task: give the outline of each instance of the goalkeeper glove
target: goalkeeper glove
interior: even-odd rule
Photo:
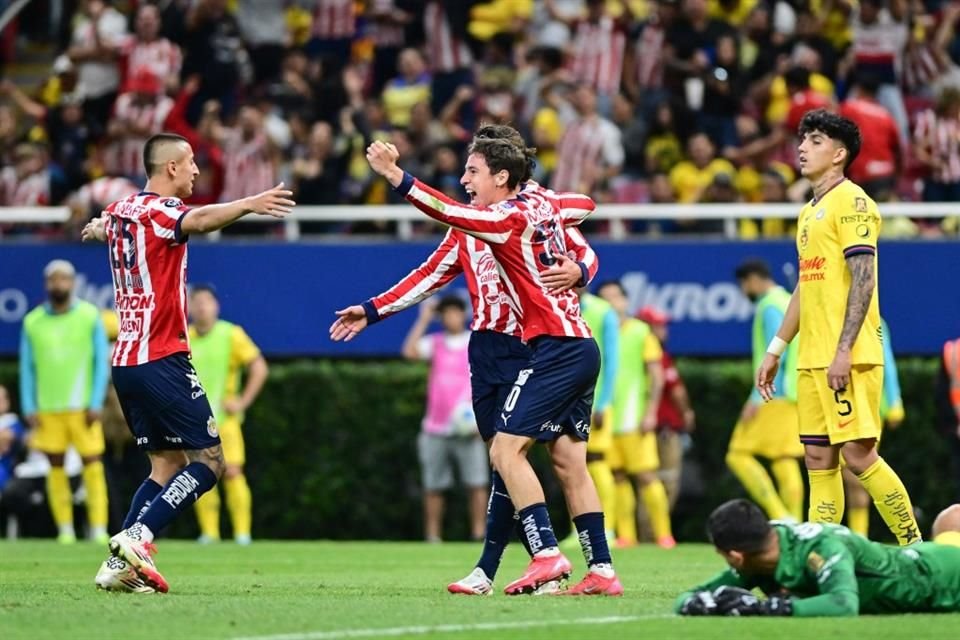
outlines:
[[[704,590],[692,593],[682,604],[679,611],[680,615],[693,616],[720,615],[717,611],[717,605],[710,591]]]
[[[716,607],[716,615],[743,616],[792,616],[792,601],[789,597],[773,596],[766,599],[760,599],[751,592],[745,589],[729,586],[720,586],[712,594]]]

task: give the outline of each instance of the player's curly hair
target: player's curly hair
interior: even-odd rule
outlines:
[[[801,120],[798,130],[798,134],[801,139],[810,133],[819,132],[834,140],[839,141],[847,151],[847,155],[844,168],[849,167],[859,154],[862,143],[861,133],[857,125],[851,120],[838,114],[830,112],[824,109],[818,109],[806,113]]]
[[[502,124],[486,124],[477,129],[474,135],[474,140],[482,139],[505,140],[513,144],[526,155],[528,164],[526,173],[520,177],[520,182],[525,182],[532,179],[532,175],[536,165],[536,147],[527,147],[525,141],[520,133],[516,129],[511,126]]]
[[[475,138],[468,148],[468,153],[483,156],[492,174],[505,170],[508,174],[507,187],[512,190],[520,183],[524,176],[529,176],[529,165],[526,153],[515,144],[505,139]]]
[[[707,535],[716,548],[722,551],[738,551],[746,553],[756,553],[764,550],[768,545],[772,528],[764,512],[756,504],[744,499],[735,499],[722,504],[711,513],[707,521]]]

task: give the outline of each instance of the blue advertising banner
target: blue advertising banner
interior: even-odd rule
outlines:
[[[436,245],[426,243],[312,244],[191,243],[188,271],[190,281],[214,283],[220,295],[223,317],[243,325],[268,356],[324,356],[339,357],[397,355],[405,333],[416,317],[410,311],[368,328],[350,343],[331,343],[327,334],[336,309],[359,302],[386,289],[422,261]],[[732,275],[737,264],[746,257],[766,258],[779,282],[792,289],[796,281],[796,257],[792,242],[666,241],[593,244],[601,261],[597,280],[622,279],[634,310],[649,303],[666,311],[672,318],[669,347],[677,355],[731,356],[748,354],[752,305],[741,295]],[[960,336],[960,242],[905,241],[880,243],[880,307],[889,325],[897,354],[937,354],[946,339]],[[21,321],[26,312],[44,299],[42,269],[50,259],[66,258],[78,268],[77,295],[106,308],[114,304],[106,253],[103,246],[0,244],[0,356],[12,357],[17,351]],[[463,289],[462,279],[450,286]]]

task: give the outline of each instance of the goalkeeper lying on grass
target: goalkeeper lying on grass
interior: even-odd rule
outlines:
[[[750,501],[739,499],[722,504],[709,517],[707,527],[709,537],[730,568],[711,580],[681,595],[675,609],[682,615],[822,616],[852,616],[857,614],[960,611],[960,550],[954,530],[960,528],[960,508],[955,505],[941,514],[934,528],[935,542],[896,547],[873,542],[834,524],[769,522],[761,509]],[[752,591],[755,587],[766,594],[766,598],[757,597]]]

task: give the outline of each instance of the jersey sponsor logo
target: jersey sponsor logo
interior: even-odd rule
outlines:
[[[129,311],[151,310],[155,308],[155,295],[151,293],[149,294],[117,294],[115,307],[118,312]]]
[[[838,427],[837,428],[842,430],[855,421],[853,420],[855,419],[849,419],[851,420],[842,421],[838,423]]]
[[[721,281],[706,284],[698,282],[675,282],[653,283],[645,272],[627,272],[621,280],[627,293],[631,313],[645,306],[652,306],[664,311],[676,322],[688,321],[721,323],[731,321],[747,321],[753,316],[753,305],[742,293],[736,284]]]
[[[841,224],[848,224],[867,223],[876,222],[879,220],[878,216],[872,215],[853,214],[849,215],[845,215],[840,217]]]
[[[125,342],[138,339],[142,334],[142,319],[137,317],[125,317],[120,320],[120,325],[117,340]]]
[[[143,281],[141,275],[137,274],[124,273],[121,281],[114,273],[114,280],[118,289],[124,288],[133,289],[143,289],[144,287]]]
[[[821,256],[815,256],[813,257],[800,259],[799,263],[800,275],[800,282],[819,281],[824,281],[826,276],[825,271],[827,262],[826,258]]]
[[[867,213],[867,206],[866,199],[862,197],[855,197],[855,211],[862,213]]]
[[[869,227],[865,224],[859,224],[856,229],[856,233],[859,237],[864,238],[868,238],[870,235],[870,231]]]
[[[178,199],[168,199],[162,202],[163,205],[169,208],[176,208],[182,206],[182,202]]]
[[[809,232],[808,227],[805,223],[801,231],[800,240],[800,245],[802,249],[806,249],[809,239]]]
[[[189,372],[185,374],[187,379],[190,383],[191,387],[191,398],[196,399],[205,395],[205,391],[203,388],[198,376],[195,372]]]
[[[540,432],[549,431],[549,432],[558,433],[562,430],[562,426],[551,421],[547,421],[541,425],[539,430]]]
[[[477,264],[476,271],[478,285],[483,288],[483,295],[484,299],[487,303],[492,305],[499,304],[504,296],[500,290],[501,279],[498,267],[495,259],[491,253],[484,253],[480,258]]]
[[[199,481],[191,475],[188,471],[184,470],[172,480],[168,487],[160,497],[172,507],[176,508],[192,493],[200,486]]]
[[[210,437],[218,437],[219,434],[215,418],[213,416],[209,416],[207,423],[207,432]]]
[[[582,420],[578,420],[574,425],[577,432],[584,435],[589,436],[591,428],[589,421]]]

